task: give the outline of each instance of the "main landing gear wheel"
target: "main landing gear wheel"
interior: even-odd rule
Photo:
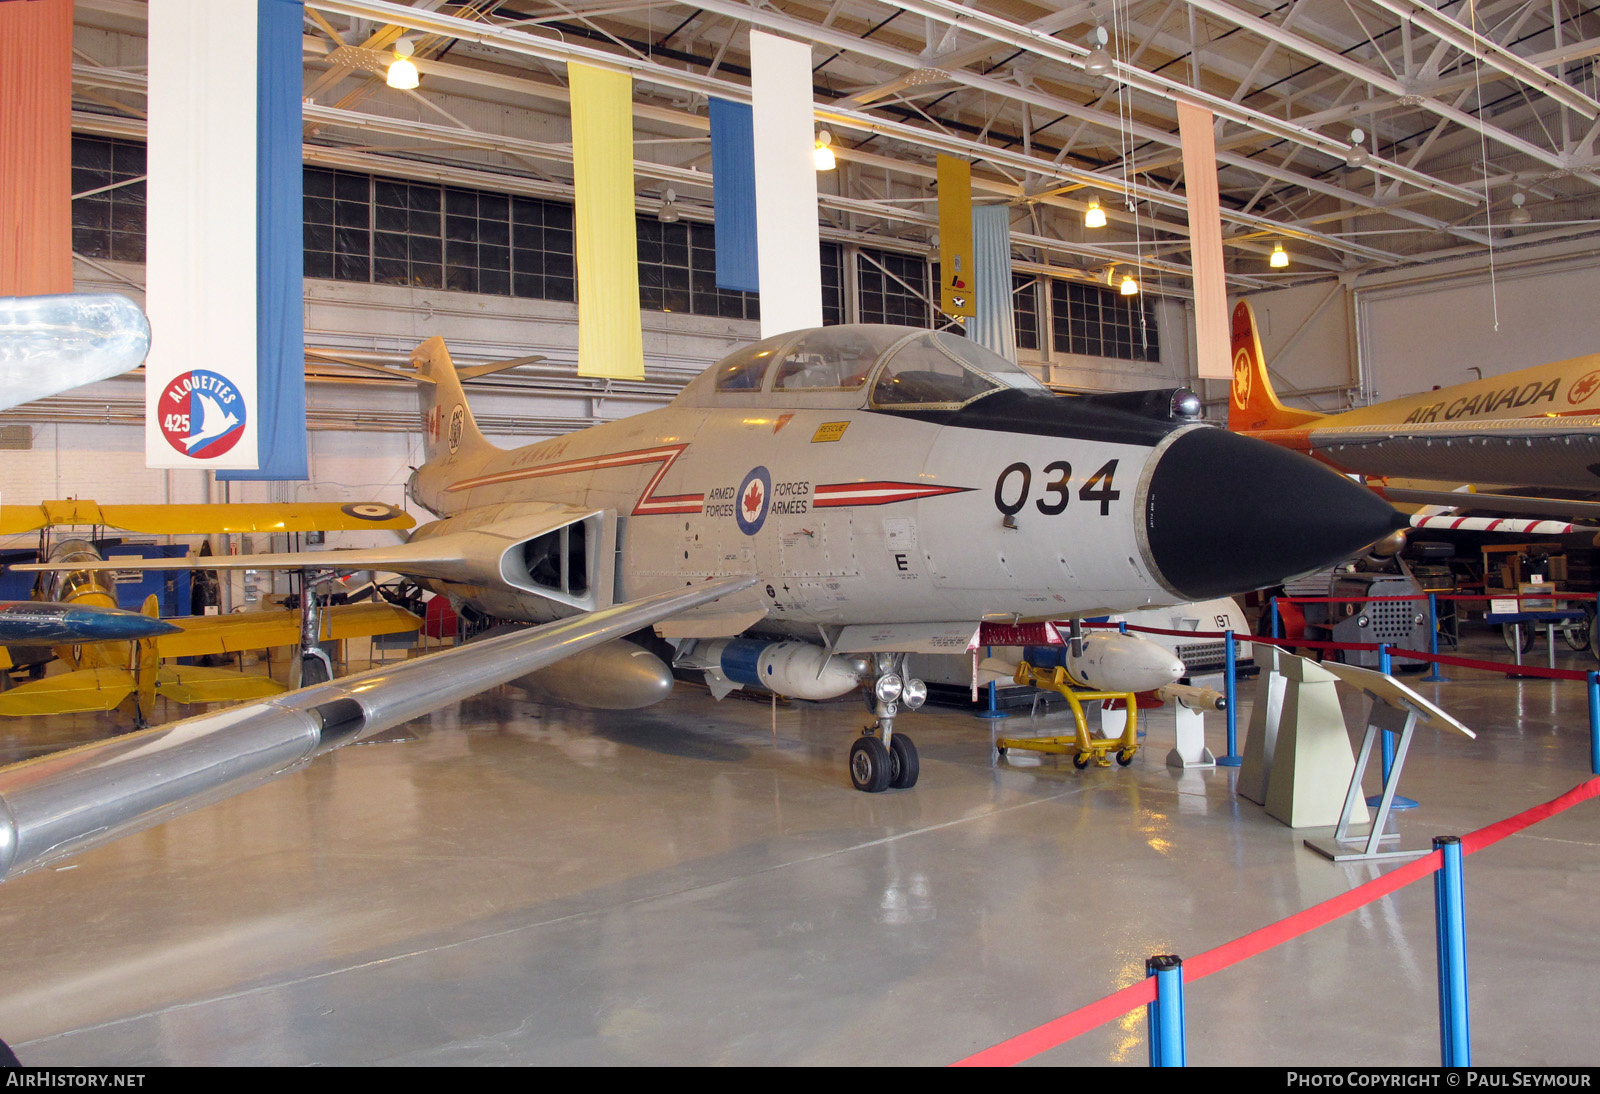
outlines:
[[[919,756],[914,742],[903,733],[894,733],[889,746],[890,764],[890,775],[888,785],[896,789],[907,789],[915,786],[919,776]]]
[[[849,764],[852,782],[856,789],[869,793],[883,792],[890,785],[891,771],[891,759],[888,750],[877,737],[864,736],[857,739],[850,749]]]

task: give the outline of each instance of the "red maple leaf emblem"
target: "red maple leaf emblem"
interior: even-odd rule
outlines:
[[[1573,383],[1568,395],[1569,401],[1574,404],[1581,402],[1588,398],[1600,384],[1600,372],[1591,372],[1586,374]]]
[[[759,481],[753,481],[746,492],[743,499],[743,506],[745,511],[752,514],[759,511],[762,501],[763,492]]]

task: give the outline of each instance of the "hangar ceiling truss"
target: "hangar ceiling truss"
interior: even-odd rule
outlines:
[[[1176,100],[1185,98],[1214,112],[1227,270],[1235,290],[1389,268],[1591,235],[1600,229],[1600,79],[1600,3],[1586,0],[937,0],[472,0],[306,0],[304,118],[307,162],[570,198],[571,166],[564,65],[569,59],[624,70],[635,78],[638,208],[656,210],[670,186],[684,218],[710,220],[709,97],[749,100],[748,39],[751,28],[813,42],[816,125],[831,132],[839,167],[821,177],[823,230],[831,238],[902,250],[925,250],[936,225],[935,153],[972,159],[975,201],[1009,206],[1018,268],[1081,278],[1100,278],[1111,264],[1142,269],[1164,292],[1188,293],[1190,254]],[[127,136],[142,129],[143,68],[79,51],[75,123],[81,130]],[[144,5],[133,0],[78,0],[79,22],[137,35]],[[402,35],[413,41],[423,85],[410,93],[387,88],[381,75],[388,52]],[[1110,216],[1106,229],[1085,229],[1082,214],[1095,197]],[[1293,255],[1288,271],[1270,270],[1266,258],[1279,242]],[[1090,54],[1103,32],[1108,58]]]

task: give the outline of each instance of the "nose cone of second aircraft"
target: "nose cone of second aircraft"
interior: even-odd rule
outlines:
[[[1215,428],[1197,428],[1181,433],[1161,454],[1150,481],[1146,505],[1144,537],[1157,570],[1170,588],[1191,600],[1206,599],[1274,585],[1339,562],[1407,524],[1406,518],[1371,492],[1304,455]]]

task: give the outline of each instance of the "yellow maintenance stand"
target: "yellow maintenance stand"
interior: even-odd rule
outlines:
[[[1076,726],[1076,734],[1070,737],[1004,738],[997,740],[996,746],[1001,755],[1011,748],[1070,755],[1075,768],[1085,769],[1092,760],[1102,767],[1110,767],[1109,753],[1115,752],[1117,763],[1123,766],[1130,764],[1137,752],[1137,701],[1134,693],[1089,690],[1074,680],[1063,666],[1048,670],[1038,669],[1024,661],[1019,664],[1014,676],[1015,683],[1056,692],[1064,696],[1070,705]],[[1123,700],[1127,706],[1127,719],[1122,737],[1113,739],[1091,738],[1082,703],[1097,700]]]

